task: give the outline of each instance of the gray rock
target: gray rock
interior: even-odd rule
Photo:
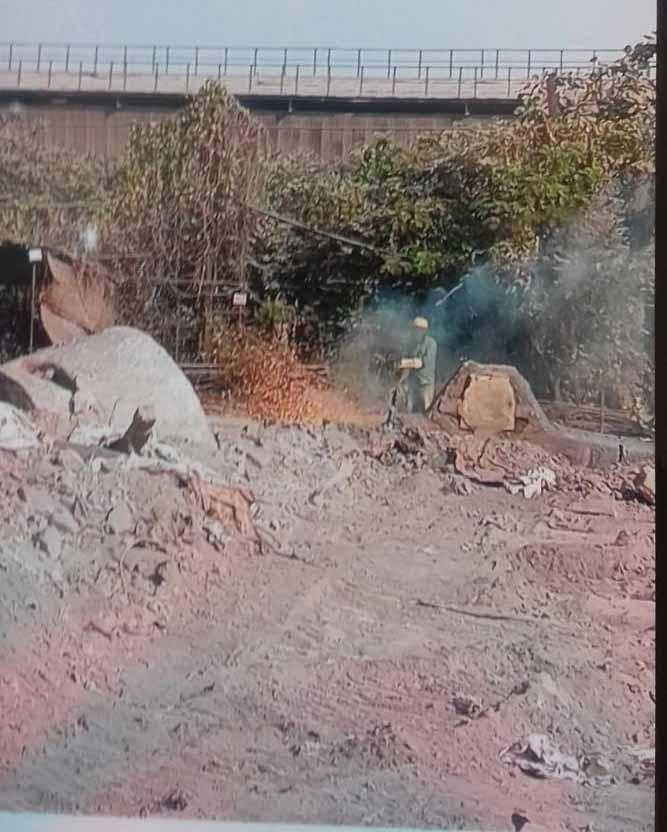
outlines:
[[[112,508],[107,517],[106,525],[109,532],[118,535],[132,531],[135,525],[134,517],[130,508],[125,502],[121,502]]]
[[[648,465],[643,465],[634,480],[634,485],[638,493],[643,500],[651,505],[655,504],[656,491],[655,476],[655,467]]]
[[[71,447],[64,447],[57,450],[53,457],[53,460],[55,464],[74,471],[80,469],[84,464],[83,458],[78,451]]]
[[[39,447],[40,442],[36,430],[27,417],[15,407],[3,401],[0,401],[0,448],[4,450],[13,451],[27,450]]]
[[[57,501],[45,491],[41,489],[29,486],[20,486],[17,493],[22,501],[26,503],[27,507],[34,513],[49,516],[55,511],[58,505]]]
[[[40,549],[46,553],[50,557],[56,559],[62,554],[63,544],[63,539],[61,533],[52,525],[49,526],[38,534],[36,542]]]
[[[79,529],[78,523],[77,522],[70,511],[64,506],[60,506],[53,514],[50,519],[49,524],[62,533],[73,535],[77,533]]]
[[[48,348],[12,361],[2,366],[3,373],[21,385],[36,407],[68,420],[72,416],[73,396],[80,395],[81,401],[95,401],[98,414],[87,416],[108,426],[112,433],[121,434],[128,428],[137,409],[150,406],[156,415],[155,430],[161,438],[176,438],[215,449],[216,442],[207,418],[191,384],[165,350],[144,332],[128,327],[113,327],[101,333],[80,338],[68,344]],[[76,386],[75,392],[57,381],[63,378],[72,379]],[[55,367],[58,373],[46,372]]]

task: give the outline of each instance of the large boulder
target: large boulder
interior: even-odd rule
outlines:
[[[554,430],[527,382],[514,366],[483,364],[469,361],[462,364],[437,395],[431,411],[433,419],[465,431],[477,431],[496,433],[535,430],[550,432]]]
[[[138,408],[151,408],[156,418],[155,429],[161,440],[173,438],[211,447],[215,447],[215,439],[199,400],[189,381],[164,349],[145,333],[129,327],[113,327],[101,333],[80,338],[68,344],[46,348],[7,363],[0,368],[1,373],[18,385],[29,403],[37,410],[49,412],[69,421],[76,420],[108,426],[112,432],[122,433],[128,428]],[[0,385],[0,400],[8,401],[2,395],[8,384]],[[12,402],[17,404],[17,392],[15,386],[12,391]]]

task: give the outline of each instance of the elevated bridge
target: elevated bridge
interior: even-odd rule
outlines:
[[[478,124],[486,119],[511,116],[522,89],[546,72],[585,74],[597,60],[608,62],[624,54],[622,50],[378,49],[224,47],[26,43],[0,43],[0,112],[20,113],[29,121],[40,121],[45,141],[110,157],[123,150],[132,123],[158,120],[179,110],[188,97],[209,80],[220,81],[265,124],[277,151],[307,150],[327,161],[344,156],[353,146],[383,133],[405,143],[425,131]]]

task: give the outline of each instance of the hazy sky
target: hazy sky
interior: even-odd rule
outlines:
[[[434,48],[617,48],[637,40],[655,28],[656,0],[0,0],[0,40],[89,41],[137,44],[182,44],[244,46],[322,46]]]

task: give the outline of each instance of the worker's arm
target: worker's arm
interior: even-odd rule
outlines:
[[[417,370],[422,369],[423,365],[422,359],[418,358],[408,358],[402,359],[399,363],[399,370]]]

